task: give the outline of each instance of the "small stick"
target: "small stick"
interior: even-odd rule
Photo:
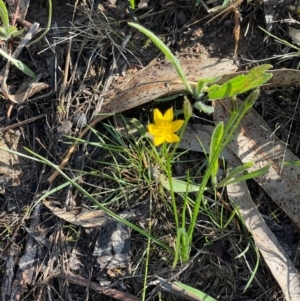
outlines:
[[[1,131],[2,133],[8,131],[8,130],[16,128],[22,126],[26,124],[28,124],[42,118],[46,117],[47,114],[45,113],[43,114],[42,114],[38,116],[33,117],[29,119],[19,122],[16,124],[10,125],[0,129],[0,133]]]
[[[140,299],[128,293],[117,290],[113,288],[103,287],[100,286],[96,283],[91,281],[91,282],[84,278],[80,276],[67,273],[68,274],[59,274],[58,277],[61,278],[65,279],[71,283],[72,283],[79,286],[83,286],[89,288],[90,288],[95,291],[115,299],[123,301],[140,301]]]

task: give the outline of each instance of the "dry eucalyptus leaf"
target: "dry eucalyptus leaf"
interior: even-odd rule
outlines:
[[[154,61],[131,77],[125,82],[120,85],[112,92],[105,94],[105,102],[101,109],[100,115],[96,118],[80,133],[79,138],[84,137],[89,130],[101,121],[110,116],[133,108],[141,105],[158,98],[174,94],[185,92],[185,88],[179,79],[177,74],[171,64],[165,61],[158,62]],[[197,82],[201,78],[213,77],[218,76],[222,76],[220,83],[224,82],[237,75],[242,73],[236,73],[237,68],[234,64],[232,60],[222,60],[213,58],[205,59],[180,60],[181,67],[186,74],[189,81]],[[291,86],[299,84],[300,72],[299,70],[280,69],[282,70],[271,70],[273,77],[262,87],[276,87]],[[75,143],[70,147],[68,152],[60,165],[61,169],[66,165],[75,149]],[[60,173],[56,170],[48,179],[51,184]]]
[[[138,4],[138,9],[147,9],[148,7],[149,0],[141,0]]]
[[[237,206],[243,218],[248,231],[251,233],[256,245],[261,253],[271,272],[281,288],[287,301],[296,301],[300,300],[300,278],[298,272],[289,258],[279,243],[273,232],[269,229],[256,207],[252,199],[247,186],[245,182],[241,182],[227,186],[227,194],[234,202]]]
[[[291,38],[295,44],[300,45],[300,29],[297,29],[293,27],[289,26],[288,27],[288,31]]]
[[[90,210],[82,208],[82,209],[79,213],[74,211],[67,211],[58,207],[54,206],[50,201],[44,200],[43,199],[43,204],[49,209],[50,209],[53,214],[62,219],[66,221],[75,225],[80,226],[87,228],[106,225],[105,224],[109,221],[109,219],[102,210]]]
[[[199,152],[204,152],[209,153],[210,147],[211,138],[214,127],[206,125],[196,124],[188,124],[179,145],[179,148],[186,149]],[[222,151],[221,156],[226,160],[230,162],[235,162],[237,157],[233,153],[230,149],[226,148]],[[203,145],[204,151],[202,148]],[[201,145],[200,143],[201,140]]]
[[[118,113],[139,106],[157,98],[173,94],[185,92],[185,87],[180,80],[173,66],[169,63],[165,61],[154,61],[146,67],[135,74],[117,88],[115,93],[111,95],[110,94],[106,104],[104,104],[100,113]],[[221,76],[225,74],[234,73],[237,69],[232,60],[224,60],[208,58],[200,60],[198,59],[184,60],[180,61],[182,68],[186,74],[189,81],[197,82],[199,78]],[[100,116],[104,119],[106,116]],[[221,80],[224,81],[226,77],[225,78]]]
[[[262,218],[251,197],[247,186],[245,182],[241,182],[227,186],[227,194],[234,202],[237,206],[247,228],[251,233],[256,245],[259,249],[263,257],[274,277],[282,289],[287,300],[292,301],[300,300],[300,282],[299,275],[297,271],[275,236],[271,231]],[[206,152],[209,152],[210,138],[215,127],[209,126],[195,125],[189,126],[185,132],[182,140],[180,144],[180,148],[202,152],[203,150],[198,140],[200,139],[203,146]],[[227,161],[229,166],[236,167],[242,164],[238,158],[230,148],[225,148],[222,154]]]
[[[264,120],[252,108],[242,120],[239,126],[239,130],[236,137],[228,146],[240,159],[243,163],[254,162],[253,167],[249,168],[249,172],[254,171],[271,163],[269,172],[263,176],[254,179],[269,195],[273,200],[293,221],[300,228],[300,169],[292,166],[282,166],[283,161],[295,161],[300,159],[292,153],[283,142],[279,140],[276,136],[272,135],[272,131]],[[227,122],[229,118],[230,99],[215,102],[214,120],[216,124],[221,121]],[[237,104],[242,104],[239,100]]]
[[[49,87],[50,86],[46,83],[35,83],[37,82],[30,84],[26,91],[14,95],[7,93],[6,97],[7,96],[9,100],[15,103],[20,104],[24,102],[30,98],[30,97],[39,92],[45,89],[48,89]]]

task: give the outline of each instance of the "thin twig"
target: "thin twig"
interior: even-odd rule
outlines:
[[[90,282],[86,279],[82,277],[77,275],[67,274],[59,274],[58,277],[61,278],[65,279],[71,283],[75,284],[76,285],[87,287],[95,291],[100,293],[118,300],[125,301],[140,301],[140,299],[128,293],[117,290],[113,288],[103,287],[99,286],[98,284],[94,282]]]

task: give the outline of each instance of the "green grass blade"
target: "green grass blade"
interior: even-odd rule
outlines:
[[[60,168],[60,167],[54,164],[50,161],[29,149],[24,147],[24,149],[34,156],[34,157],[26,155],[22,153],[6,149],[0,147],[1,149],[13,154],[48,165],[58,171],[63,178],[64,178],[79,191],[83,194],[92,202],[101,209],[116,220],[126,225],[135,230],[139,233],[150,239],[165,249],[173,255],[173,251],[169,247],[151,235],[147,232],[126,220],[122,218],[104,206],[100,203],[91,195],[83,188],[73,180],[66,175]]]
[[[169,48],[153,33],[147,29],[140,25],[132,22],[128,22],[129,25],[135,28],[141,32],[145,35],[158,47],[175,69],[180,78],[188,91],[192,94],[193,94],[192,88],[188,82],[184,72],[180,65],[179,60],[174,56]]]
[[[135,7],[135,0],[129,0],[129,4],[132,10],[133,9],[134,11]]]
[[[218,151],[220,147],[220,145],[223,139],[224,129],[224,122],[219,122],[213,132],[211,139],[210,150],[209,157],[209,161],[211,168],[211,179],[213,186],[216,186],[217,184],[218,161],[218,156],[215,155]]]
[[[226,178],[219,182],[217,186],[218,188],[221,187],[226,186],[229,181],[237,175],[244,172],[248,169],[254,165],[254,163],[252,162],[248,162],[244,164],[235,168],[232,170],[230,172],[226,177]]]
[[[36,76],[34,72],[28,67],[20,61],[16,59],[15,59],[9,55],[4,51],[0,48],[0,55],[1,55],[11,62],[13,64],[20,70],[25,74],[33,78],[37,77]]]
[[[283,166],[300,166],[300,160],[295,160],[297,161],[289,161],[283,162]]]
[[[180,288],[188,292],[190,294],[197,298],[192,299],[194,300],[211,301],[217,301],[217,300],[211,297],[205,293],[190,286],[182,283],[180,282],[174,282],[174,284],[178,286]]]
[[[6,8],[5,3],[4,4],[3,0],[0,0],[0,17],[1,19],[6,32],[8,32],[9,28],[9,19],[8,12]]]
[[[227,181],[225,181],[226,179],[219,183],[217,187],[220,188],[227,185],[244,181],[258,177],[259,177],[268,173],[271,163],[270,163],[265,166],[259,169],[241,176],[237,178],[231,179],[227,179]]]
[[[278,42],[282,44],[292,48],[298,51],[300,51],[300,48],[293,44],[288,42],[288,41],[281,39],[272,34],[266,30],[259,26],[258,26],[261,30],[267,34],[272,37]]]

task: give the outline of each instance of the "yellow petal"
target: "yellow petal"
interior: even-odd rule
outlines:
[[[149,133],[153,136],[156,136],[161,134],[161,129],[154,124],[150,123],[151,124],[148,124],[147,128]]]
[[[160,121],[164,119],[163,115],[162,114],[159,109],[154,109],[153,113],[154,117],[154,123],[156,124]]]
[[[164,136],[164,137],[167,142],[170,143],[178,142],[179,140],[179,136],[173,133],[169,133]]]
[[[165,137],[161,135],[162,136],[154,136],[154,138],[153,142],[155,146],[158,146],[165,142]]]
[[[173,115],[173,109],[172,107],[168,109],[165,113],[163,117],[164,120],[167,121],[173,121],[174,116]]]
[[[173,132],[177,132],[182,126],[184,122],[184,120],[177,120],[173,122],[172,122],[170,126],[170,131]]]

